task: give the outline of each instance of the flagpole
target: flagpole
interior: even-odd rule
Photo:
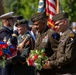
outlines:
[[[58,14],[60,11],[59,4],[59,0],[56,0],[56,13]]]

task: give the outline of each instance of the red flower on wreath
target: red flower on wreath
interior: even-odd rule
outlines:
[[[0,52],[0,57],[2,57],[3,53],[1,49]]]
[[[28,58],[28,64],[31,66],[35,65],[34,64],[34,60],[30,58]]]
[[[34,60],[38,59],[38,55],[36,55],[38,54],[34,55],[33,60],[36,61]]]
[[[45,53],[45,49],[40,49],[42,50],[31,50],[31,51],[27,59],[26,60],[27,64],[30,66],[35,66],[37,68],[35,69],[41,70],[44,65],[45,62],[48,58]]]

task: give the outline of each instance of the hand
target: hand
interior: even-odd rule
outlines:
[[[43,67],[45,69],[51,69],[50,62],[51,61],[46,61]]]
[[[21,54],[23,50],[23,44],[21,42],[17,47],[17,48],[20,52]]]
[[[25,44],[25,41],[24,41],[18,45],[17,48],[20,52],[21,54],[25,45],[28,45],[30,44],[30,41],[26,41],[28,42]]]

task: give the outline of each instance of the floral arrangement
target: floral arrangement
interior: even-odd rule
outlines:
[[[6,63],[6,61],[9,61],[10,60],[17,55],[17,51],[15,46],[10,43],[10,40],[6,41],[4,37],[4,40],[2,41],[0,41],[0,66],[4,67]]]
[[[28,58],[27,57],[26,61],[29,66],[35,66],[37,68],[35,69],[41,70],[44,65],[45,62],[48,58],[44,52],[45,52],[45,49],[40,49],[42,50],[31,50],[31,51]]]

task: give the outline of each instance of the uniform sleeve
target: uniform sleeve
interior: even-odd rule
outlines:
[[[50,62],[54,64],[56,61],[55,61],[57,57],[56,58],[56,53],[59,42],[60,36],[58,33],[54,32],[51,34],[49,41],[50,40],[51,47],[53,51],[54,52],[52,56],[49,57],[49,60],[52,61]]]
[[[48,34],[49,36],[49,41],[53,50],[57,48],[60,37],[61,36],[57,33],[51,30],[50,30]]]
[[[50,57],[49,55],[49,60],[52,61],[54,61],[56,58],[56,53],[57,47],[59,42],[60,36],[58,33],[54,32],[49,32],[52,34],[49,34],[49,39],[50,45],[52,49],[53,53]]]
[[[11,38],[10,34],[7,33],[9,32],[5,32],[5,31],[1,33],[0,34],[0,40],[1,40],[5,39],[3,38],[6,37],[6,39]]]
[[[53,68],[54,66],[61,67],[67,64],[72,63],[75,60],[76,57],[76,48],[75,47],[76,47],[76,39],[75,38],[71,38],[69,37],[66,41],[64,47],[62,46],[58,48],[58,50],[57,50],[57,56],[56,56],[57,57],[56,60],[52,60],[52,61],[50,61],[50,64]],[[61,47],[62,47],[62,48]],[[62,50],[61,50],[62,49]]]
[[[16,46],[17,46],[18,42],[17,41],[18,34],[19,35],[17,31],[15,30],[12,35],[10,39],[11,43]]]

